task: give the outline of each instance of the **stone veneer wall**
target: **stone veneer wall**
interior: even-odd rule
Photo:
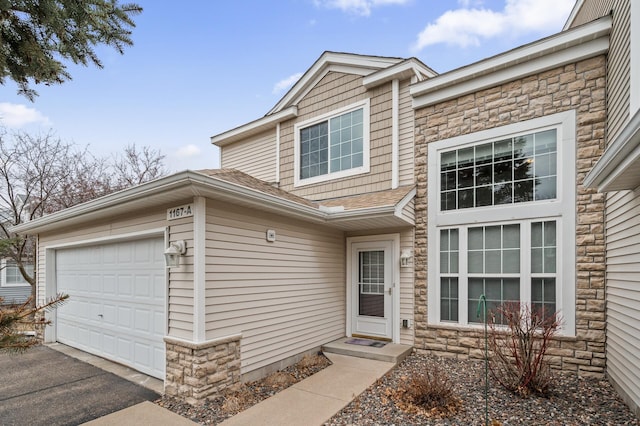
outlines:
[[[165,394],[180,398],[193,405],[201,403],[210,396],[216,396],[222,390],[239,384],[241,379],[240,370],[240,343],[241,335],[236,335],[199,344],[192,343],[165,337],[166,349],[166,363]]]
[[[415,121],[415,169],[417,188],[415,207],[416,224],[415,255],[415,348],[446,356],[469,357],[482,357],[482,351],[478,349],[476,331],[450,326],[430,326],[427,322],[427,201],[436,199],[435,194],[427,195],[427,145],[432,142],[574,109],[576,113],[577,175],[576,302],[576,338],[556,338],[548,352],[553,366],[560,369],[576,371],[580,374],[602,377],[605,367],[605,293],[604,196],[593,189],[584,188],[582,184],[584,177],[601,155],[605,146],[606,97],[606,56],[600,56],[564,66],[417,110]]]

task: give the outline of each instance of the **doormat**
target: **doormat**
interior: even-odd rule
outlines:
[[[345,343],[363,346],[368,346],[378,348],[384,347],[387,344],[384,342],[366,339],[357,338],[353,338],[346,341]]]

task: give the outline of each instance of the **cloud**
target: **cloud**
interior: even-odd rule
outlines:
[[[303,73],[296,73],[278,82],[274,85],[272,93],[274,94],[278,94],[292,86],[294,84],[302,77]]]
[[[409,3],[410,0],[315,0],[314,2],[317,6],[332,9],[339,9],[344,12],[364,16],[368,16],[371,14],[371,10],[376,7],[388,5],[400,5]]]
[[[179,158],[188,158],[197,156],[201,153],[201,149],[197,146],[193,144],[188,144],[188,145],[180,147],[176,152],[176,156]]]
[[[0,105],[0,124],[1,124],[9,128],[18,129],[30,124],[35,124],[50,125],[51,121],[40,112],[33,108],[28,107],[22,104],[17,104],[2,102]]]
[[[498,38],[507,35],[519,35],[529,33],[542,33],[560,30],[574,4],[575,0],[507,0],[504,9],[500,11],[477,7],[470,8],[471,1],[459,0],[461,8],[447,11],[433,22],[428,24],[422,32],[418,34],[417,39],[411,49],[415,52],[419,51],[428,46],[443,43],[448,45],[461,47],[478,46],[485,40]]]

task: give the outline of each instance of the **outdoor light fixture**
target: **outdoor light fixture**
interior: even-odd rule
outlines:
[[[400,263],[401,267],[407,267],[410,265],[412,257],[412,251],[409,249],[405,249],[401,251],[400,259]]]
[[[186,253],[186,243],[183,239],[175,242],[170,243],[169,247],[164,252],[166,266],[167,268],[178,267],[180,266],[180,257]]]

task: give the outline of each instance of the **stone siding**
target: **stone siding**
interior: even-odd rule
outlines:
[[[605,143],[606,97],[606,56],[600,56],[581,61],[416,110],[415,169],[417,192],[415,204],[416,222],[415,259],[415,347],[420,350],[433,352],[441,355],[463,357],[481,357],[483,352],[478,350],[476,331],[448,326],[430,326],[427,321],[427,201],[436,199],[435,194],[427,195],[427,147],[429,143],[570,110],[576,110],[577,177],[576,208],[577,218],[576,263],[576,338],[556,338],[549,351],[553,365],[559,369],[576,371],[582,375],[603,376],[605,367],[605,294],[604,195],[583,187],[582,183],[585,176],[603,152]]]
[[[215,397],[224,389],[239,385],[241,380],[240,369],[241,365],[240,356],[240,343],[241,335],[236,335],[200,344],[192,343],[169,338],[165,338],[166,348],[166,363],[165,394],[182,399],[191,404],[196,405],[201,403],[209,397]]]

